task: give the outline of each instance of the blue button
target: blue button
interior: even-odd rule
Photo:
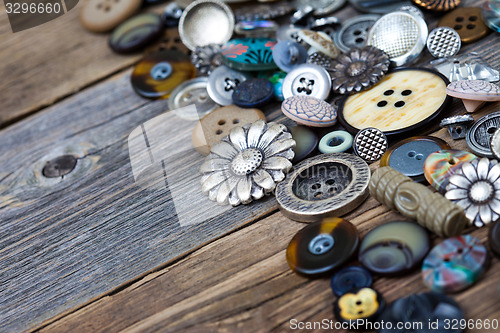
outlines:
[[[367,287],[371,287],[372,283],[372,277],[369,271],[361,267],[357,266],[350,266],[341,270],[334,275],[331,280],[331,286],[333,293],[337,296],[341,296],[348,292]]]
[[[232,96],[234,104],[240,107],[245,108],[256,108],[262,106],[266,104],[273,98],[274,92],[274,88],[270,81],[262,78],[252,78],[240,83],[236,88]]]
[[[285,72],[289,72],[298,65],[306,63],[308,55],[306,49],[301,45],[295,42],[289,41],[280,41],[274,46],[273,51],[273,56],[275,64],[282,70]]]

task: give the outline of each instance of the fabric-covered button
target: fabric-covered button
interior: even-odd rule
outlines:
[[[232,96],[234,91],[238,85],[249,78],[249,76],[243,73],[234,70],[226,66],[221,66],[213,70],[209,77],[207,89],[209,96],[217,103],[224,106],[233,104]]]
[[[424,260],[423,265],[422,272],[424,284],[429,288],[438,292],[456,292],[467,288],[479,279],[487,269],[490,259],[487,250],[478,239],[470,235],[464,235],[447,239],[433,248]]]
[[[500,257],[500,220],[491,225],[490,230],[488,235],[488,239],[490,248],[494,254],[498,257]]]
[[[467,144],[474,154],[491,158],[495,157],[494,156],[491,150],[491,139],[497,129],[500,128],[500,110],[486,115],[478,119],[472,126],[466,135],[466,140]]]
[[[325,154],[334,153],[342,153],[352,148],[353,140],[353,136],[349,133],[345,131],[333,131],[323,136],[319,143],[318,147],[319,151]]]
[[[177,51],[162,51],[145,56],[135,67],[131,76],[131,84],[135,91],[140,95],[147,98],[164,98],[168,97],[174,88],[183,82],[194,77],[196,73],[194,67],[190,61],[189,57]]]
[[[409,222],[390,222],[377,227],[369,232],[363,239],[360,246],[359,257],[359,261],[367,268],[371,271],[379,274],[390,275],[408,272],[419,264],[430,249],[430,238],[426,230],[417,224]]]
[[[439,27],[432,30],[429,34],[427,41],[427,48],[433,57],[437,58],[450,57],[456,55],[459,51],[461,46],[461,42],[460,37],[456,31],[451,28],[447,27]]]
[[[274,47],[272,52],[274,60],[276,64],[279,68],[285,72],[290,72],[294,68],[299,65],[305,63],[308,57],[306,49],[301,45],[295,42],[289,41],[279,41]]]
[[[461,333],[464,331],[458,326],[455,328],[446,325],[447,322],[453,323],[455,322],[459,323],[466,319],[464,314],[458,303],[444,294],[432,292],[414,294],[400,298],[388,305],[378,319],[379,321],[383,321],[387,324],[377,332],[382,333]],[[412,327],[403,328],[397,329],[399,323],[412,323]],[[433,326],[429,326],[431,322]]]
[[[369,271],[362,267],[356,266],[349,266],[339,271],[332,277],[330,285],[334,294],[339,297],[349,292],[363,288],[367,288],[371,287],[372,283],[372,277]]]
[[[109,39],[109,45],[112,50],[118,53],[130,53],[139,50],[156,39],[161,35],[163,28],[163,24],[159,15],[152,13],[145,13],[134,16],[125,21],[115,28]]]
[[[347,52],[350,48],[355,47],[359,48],[365,46],[369,30],[378,19],[381,16],[375,15],[360,15],[346,20],[342,25],[342,26],[335,36],[334,41],[337,47],[343,52]]]
[[[294,96],[309,96],[324,100],[329,96],[331,88],[331,78],[329,73],[321,66],[310,64],[303,64],[296,67],[288,73],[283,82],[283,95],[285,99]]]
[[[211,44],[224,44],[231,38],[234,28],[234,16],[232,10],[225,4],[219,1],[213,0],[196,0],[186,7],[179,21],[179,34],[184,44],[193,52],[197,46],[205,46]]]
[[[461,0],[413,0],[414,3],[419,6],[425,9],[432,11],[443,12],[451,10],[457,7],[461,2]]]
[[[232,95],[233,102],[238,106],[245,108],[256,108],[264,105],[268,103],[273,97],[273,85],[268,80],[261,78],[251,78],[242,82],[237,86]]]
[[[221,141],[221,139],[229,134],[232,128],[254,122],[261,119],[265,121],[265,115],[259,109],[246,109],[240,108],[234,105],[219,108],[203,117],[199,123],[195,127],[192,134],[192,142],[194,147],[203,155],[208,155],[211,147]]]
[[[315,277],[329,272],[340,266],[351,258],[357,250],[359,243],[359,235],[355,226],[347,220],[339,218],[327,218],[311,224],[302,229],[293,237],[288,246],[286,252],[286,257],[289,267],[295,272],[310,277]]]
[[[340,322],[356,322],[356,329],[363,329],[368,322],[373,322],[384,309],[385,307],[385,301],[380,293],[371,288],[363,288],[344,294],[337,299],[334,304],[334,312],[336,319]]]
[[[462,99],[463,104],[468,112],[475,112],[487,101],[500,101],[500,87],[492,83],[481,80],[464,80],[462,81],[456,81],[449,84],[446,89],[446,93],[451,96]]]
[[[477,7],[459,7],[442,17],[437,26],[447,26],[453,28],[460,36],[462,43],[469,43],[474,42],[486,36],[489,32],[488,28],[483,21],[481,14],[481,8]]]
[[[205,77],[199,77],[184,82],[175,88],[172,92],[168,102],[169,109],[173,111],[178,116],[183,119],[190,120],[198,120],[200,119],[217,108],[217,104],[209,98],[206,88],[209,80]],[[193,104],[196,106],[196,112],[193,114],[189,114],[185,112],[177,112],[177,109]]]
[[[287,98],[282,102],[281,109],[284,115],[300,124],[315,127],[327,127],[332,126],[336,123],[337,115],[336,108],[323,100],[312,97],[302,96],[293,96],[288,98]]]
[[[318,138],[316,134],[312,130],[305,126],[293,126],[289,128],[293,138],[296,142],[296,146],[293,148],[295,155],[292,161],[293,164],[297,164],[312,154],[318,144]]]
[[[465,151],[459,150],[448,149],[446,150],[441,150],[431,153],[426,159],[424,163],[424,175],[429,184],[441,193],[446,193],[446,187],[449,183],[449,177],[457,171],[463,163],[472,161],[477,158],[475,155]]]
[[[222,46],[222,60],[224,64],[234,69],[242,71],[259,71],[276,69],[277,67],[273,59],[273,49],[277,40],[265,38],[240,38],[231,40]]]
[[[340,153],[324,154],[309,158],[296,165],[285,181],[278,184],[276,191],[276,198],[282,212],[286,216],[294,220],[307,222],[316,221],[320,218],[331,216],[341,216],[353,210],[363,202],[368,195],[368,185],[370,178],[370,170],[367,164],[360,158],[351,154]]]
[[[125,0],[117,2],[112,0],[89,0],[83,7],[80,13],[80,21],[83,27],[88,30],[94,32],[106,32],[111,30],[136,12],[140,8],[142,1],[140,0]]]
[[[356,94],[346,97],[339,110],[339,119],[343,126],[351,133],[356,133],[361,129],[367,127],[374,127],[379,129],[387,135],[400,134],[413,130],[428,123],[437,117],[451,99],[446,94],[447,79],[436,72],[424,69],[400,69],[387,74],[376,86]]]
[[[368,162],[373,162],[379,160],[386,151],[388,147],[388,142],[386,137],[383,132],[376,128],[366,128],[359,131],[356,135],[354,139],[353,147],[355,154],[362,158],[364,160]]]
[[[424,163],[429,155],[439,150],[451,148],[445,141],[436,137],[428,136],[420,136],[416,137],[412,137],[398,142],[385,152],[380,161],[380,166],[389,166],[405,175],[410,177],[415,181],[422,182],[425,180],[424,171]]]

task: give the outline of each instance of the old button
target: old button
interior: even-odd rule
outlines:
[[[491,150],[491,139],[493,135],[500,126],[500,110],[486,115],[482,117],[475,122],[467,133],[466,138],[467,144],[474,154],[491,158],[494,156]]]
[[[356,156],[344,153],[337,153],[333,154],[324,154],[307,159],[296,165],[285,181],[278,184],[276,191],[276,198],[282,212],[286,216],[294,220],[307,222],[316,221],[320,218],[331,216],[341,216],[353,210],[363,202],[368,195],[368,185],[370,177],[370,170],[368,166],[363,160]]]
[[[319,143],[318,147],[319,151],[325,154],[334,153],[342,153],[352,148],[353,138],[351,134],[345,131],[333,131],[323,136]]]
[[[363,239],[360,246],[359,257],[360,262],[371,271],[379,274],[390,275],[407,272],[415,267],[419,264],[430,249],[430,238],[426,230],[417,224],[410,222],[390,222],[377,227],[371,230]]]
[[[347,52],[350,48],[355,47],[362,47],[366,45],[366,41],[368,33],[370,29],[380,16],[376,15],[359,15],[361,16],[356,16],[345,21],[342,25],[340,29],[335,36],[334,41],[337,47],[343,52]]]
[[[390,12],[397,11],[400,7],[405,6],[411,5],[411,1],[407,0],[378,1],[362,0],[349,0],[349,2],[353,7],[362,12],[378,14],[385,14]]]
[[[179,34],[184,44],[193,52],[197,46],[204,46],[210,44],[223,44],[230,40],[233,33],[234,25],[234,15],[230,8],[222,2],[210,0],[196,0],[186,7],[179,21]]]
[[[388,74],[375,86],[368,90],[346,97],[339,109],[339,119],[342,124],[349,132],[354,133],[365,127],[374,127],[379,129],[387,135],[399,134],[413,130],[429,122],[439,115],[451,98],[446,95],[446,86],[448,82],[444,76],[433,71],[422,69],[400,69]]]
[[[283,95],[285,99],[294,96],[308,96],[323,100],[327,98],[330,93],[331,87],[331,78],[329,73],[321,66],[309,64],[303,64],[298,66],[288,73],[283,82]]]
[[[345,294],[339,297],[334,304],[334,313],[337,320],[343,322],[355,323],[355,327],[358,329],[368,328],[367,322],[373,322],[384,309],[385,307],[385,301],[380,293],[373,289],[365,287]]]
[[[461,42],[460,37],[456,31],[451,28],[447,27],[439,27],[432,30],[429,34],[427,41],[427,48],[431,55],[436,58],[450,57],[456,55],[459,51],[461,46]]]
[[[362,158],[364,160],[368,162],[372,162],[376,161],[381,158],[386,151],[388,147],[388,142],[386,137],[383,132],[376,128],[366,128],[359,131],[356,135],[354,139],[353,147],[355,154]]]
[[[264,105],[268,103],[273,97],[273,85],[268,80],[261,78],[251,78],[242,82],[237,86],[232,95],[233,103],[240,107],[247,108],[256,108]]]
[[[237,21],[267,20],[277,18],[285,15],[291,12],[293,8],[290,3],[282,2],[276,4],[253,4],[239,7],[234,10],[234,14]]]
[[[371,287],[372,283],[372,277],[369,271],[362,267],[356,266],[349,266],[339,271],[332,277],[330,285],[334,294],[339,297],[349,292],[363,288],[367,288]]]
[[[272,52],[274,60],[276,64],[279,68],[285,72],[290,72],[294,68],[299,65],[305,63],[308,57],[306,49],[301,45],[295,42],[289,41],[279,41],[274,47]]]
[[[301,41],[309,46],[308,54],[311,54],[318,51],[332,58],[336,58],[340,53],[336,46],[334,44],[332,40],[324,33],[305,29],[298,31],[298,36]]]
[[[168,102],[169,109],[173,111],[178,117],[188,120],[198,120],[200,119],[217,108],[217,104],[209,98],[206,88],[209,80],[205,77],[199,77],[194,79],[189,80],[182,83],[173,90],[169,99]],[[176,110],[192,104],[196,105],[196,112],[193,114],[186,113],[185,111],[181,112]]]
[[[456,115],[458,116],[453,116],[442,119],[440,123],[440,127],[447,127],[450,135],[454,140],[461,139],[465,138],[470,125],[474,122],[474,118],[470,115]]]
[[[131,76],[131,84],[135,91],[140,95],[147,98],[151,98],[168,97],[174,88],[183,82],[194,77],[196,73],[194,67],[190,61],[189,57],[177,51],[161,51],[145,56],[135,67]]]
[[[392,63],[396,66],[402,66],[414,62],[425,47],[428,34],[428,29],[425,21],[422,17],[413,15],[406,12],[394,12],[385,15],[376,21],[368,33],[367,45],[372,45],[385,52],[389,57]]]
[[[488,239],[490,248],[494,254],[498,257],[500,257],[500,220],[491,225],[490,230],[488,235]]]
[[[457,7],[461,2],[461,0],[413,0],[414,3],[420,7],[432,11],[443,12],[451,10]]]
[[[341,8],[345,4],[346,0],[295,0],[294,3],[297,8],[301,7],[310,6],[314,9],[314,15],[319,16],[324,16],[337,10]]]
[[[240,38],[238,39],[234,39],[226,43],[222,48],[222,60],[224,64],[234,69],[242,71],[260,71],[276,69],[277,67],[273,59],[273,49],[277,40],[265,38]]]
[[[451,96],[462,99],[463,104],[468,112],[476,112],[486,101],[500,101],[500,87],[492,83],[481,80],[464,80],[452,82],[446,87],[446,93]]]
[[[449,183],[449,177],[457,171],[463,163],[472,161],[477,158],[475,155],[465,151],[459,150],[448,149],[444,150],[441,150],[431,153],[424,162],[424,175],[429,184],[441,193],[446,193],[446,187]]]
[[[439,150],[451,148],[445,141],[436,137],[428,136],[420,136],[416,137],[412,137],[398,142],[385,152],[380,161],[380,166],[389,166],[405,175],[410,177],[415,181],[422,182],[425,180],[424,173],[424,163],[429,155]]]
[[[327,218],[311,224],[302,229],[293,237],[288,246],[286,252],[286,257],[289,267],[297,273],[310,277],[318,276],[329,272],[338,267],[351,258],[357,250],[359,243],[359,235],[355,226],[348,221],[340,218]]]
[[[89,0],[83,7],[80,13],[80,21],[83,27],[92,32],[106,32],[111,30],[136,12],[140,8],[142,1],[140,0],[124,0],[117,2],[113,0]]]
[[[112,50],[118,53],[127,53],[139,50],[160,36],[163,29],[163,25],[159,15],[152,13],[147,13],[143,14],[140,14],[133,17],[120,24],[111,34],[109,40],[109,45]]]
[[[275,21],[265,20],[252,20],[250,21],[241,21],[236,24],[235,28],[235,32],[246,37],[268,37],[276,34],[279,26]]]
[[[281,109],[284,115],[300,124],[316,127],[327,127],[332,126],[336,123],[337,117],[336,108],[323,100],[312,97],[302,96],[293,96],[288,98],[287,98],[282,102]]]
[[[486,36],[489,32],[488,28],[483,21],[481,15],[481,9],[478,7],[469,7],[465,8],[461,7],[454,10],[442,17],[437,26],[447,26],[453,28],[460,36],[462,43],[470,43],[478,40]]]
[[[478,280],[485,272],[489,264],[490,259],[487,250],[478,239],[470,235],[464,235],[447,239],[433,248],[424,260],[423,265],[422,272],[424,284],[431,289],[438,292],[456,292],[464,289],[468,287]]]
[[[203,155],[208,155],[211,147],[219,142],[225,136],[229,135],[232,128],[254,122],[260,119],[265,120],[265,116],[259,109],[246,109],[240,108],[234,105],[219,108],[203,117],[199,123],[195,127],[192,134],[192,142],[194,147]]]
[[[295,155],[292,161],[293,164],[297,164],[312,154],[318,144],[318,138],[316,134],[312,130],[305,126],[293,126],[289,128],[293,138],[296,142],[296,146],[293,148]]]
[[[208,93],[211,98],[217,103],[224,106],[229,105],[233,103],[232,96],[234,91],[240,83],[244,81],[249,78],[247,75],[229,68],[230,67],[224,66],[220,66],[211,72],[207,88]]]

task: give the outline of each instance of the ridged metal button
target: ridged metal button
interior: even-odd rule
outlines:
[[[461,42],[460,37],[457,32],[453,29],[448,27],[439,27],[432,30],[429,34],[427,41],[427,48],[431,55],[436,58],[450,57],[456,55],[459,51],[461,46]]]
[[[327,98],[331,90],[331,78],[329,73],[321,66],[310,64],[303,64],[296,67],[288,73],[283,82],[283,95],[285,99],[294,96],[306,96],[313,97],[324,100]]]
[[[374,128],[366,128],[359,131],[356,135],[354,139],[353,147],[355,154],[362,158],[364,160],[368,162],[373,162],[379,160],[386,151],[388,147],[388,142],[386,137],[384,133],[378,129]]]

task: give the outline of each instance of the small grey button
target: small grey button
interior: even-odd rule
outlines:
[[[378,15],[360,15],[347,20],[343,23],[340,29],[334,37],[334,42],[339,49],[343,52],[347,52],[350,48],[355,47],[362,47],[366,45],[367,36],[370,29],[380,16]]]
[[[213,70],[208,79],[207,91],[211,99],[217,103],[224,106],[233,104],[232,95],[234,91],[238,84],[248,79],[247,75],[229,68],[230,67],[225,66],[221,66]]]
[[[317,98],[323,100],[327,98],[331,90],[331,78],[329,73],[322,67],[318,65],[308,64],[303,64],[296,67],[288,73],[283,82],[283,95],[285,99],[294,96],[308,96]]]

